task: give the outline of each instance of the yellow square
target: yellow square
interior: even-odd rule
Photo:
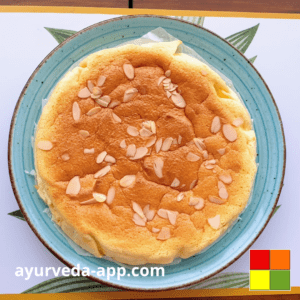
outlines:
[[[250,270],[250,290],[270,290],[270,271],[268,270]]]

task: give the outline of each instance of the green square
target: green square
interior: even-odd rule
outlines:
[[[273,290],[290,290],[290,270],[271,270],[270,273],[270,289]]]
[[[270,290],[270,271],[268,270],[250,270],[250,290]]]

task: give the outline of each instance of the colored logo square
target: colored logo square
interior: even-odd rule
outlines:
[[[273,290],[290,290],[290,271],[288,270],[271,270],[270,273],[270,289]]]
[[[270,250],[270,269],[275,270],[289,270],[290,268],[290,250]]]
[[[250,250],[250,270],[269,270],[270,268],[270,250]]]
[[[270,271],[268,270],[250,270],[250,290],[270,290]]]

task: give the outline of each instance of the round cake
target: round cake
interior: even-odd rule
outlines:
[[[43,111],[37,127],[34,151],[38,193],[50,208],[54,220],[71,239],[81,247],[97,257],[108,256],[119,262],[135,265],[149,263],[164,264],[171,263],[176,257],[187,258],[201,251],[219,238],[245,208],[249,199],[256,172],[256,140],[249,113],[236,95],[226,84],[220,76],[205,64],[188,55],[175,52],[182,41],[152,43],[141,46],[129,45],[103,50],[88,56],[58,83]]]

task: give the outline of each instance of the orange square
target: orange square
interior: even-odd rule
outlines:
[[[289,270],[290,268],[290,250],[270,250],[270,266],[271,270]]]

